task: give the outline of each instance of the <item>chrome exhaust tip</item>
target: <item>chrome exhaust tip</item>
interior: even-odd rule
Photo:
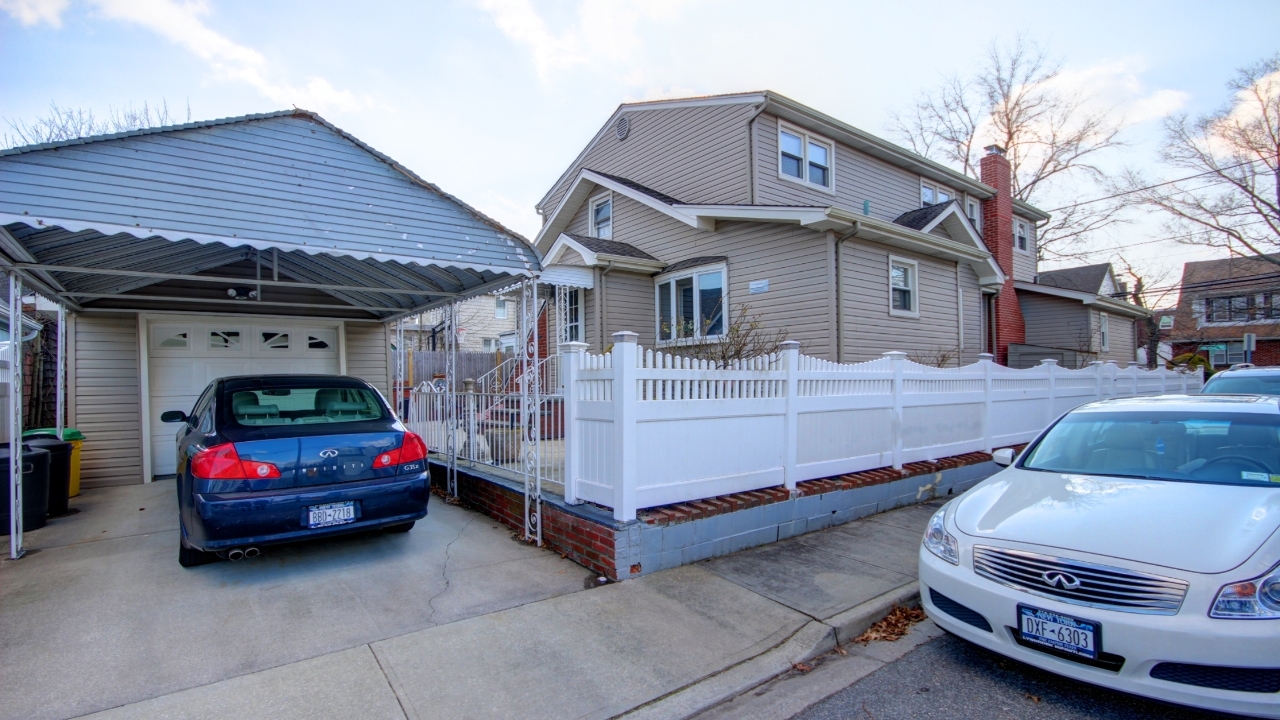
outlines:
[[[255,547],[249,547],[244,550],[243,557],[247,559],[257,557],[260,553],[259,549]]]
[[[227,556],[228,560],[232,561],[236,561],[241,559],[245,556],[245,552],[238,548],[228,551]]]

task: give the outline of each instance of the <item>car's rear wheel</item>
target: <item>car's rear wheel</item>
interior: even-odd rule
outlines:
[[[388,526],[384,528],[386,532],[395,533],[402,533],[407,532],[413,528],[416,522],[415,520],[410,522],[396,525]]]
[[[194,567],[218,561],[219,557],[214,553],[208,552],[186,547],[180,540],[179,562],[182,567],[187,568]]]

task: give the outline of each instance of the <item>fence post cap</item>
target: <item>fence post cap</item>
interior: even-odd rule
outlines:
[[[1101,366],[1104,364],[1103,362],[1098,360],[1088,362],[1090,366]]]
[[[1139,365],[1138,361],[1134,360],[1130,361],[1128,361],[1127,367],[1133,368],[1134,367],[1138,367]]]
[[[890,351],[882,353],[882,356],[889,358],[893,360],[903,360],[907,358],[908,354],[902,351]]]
[[[631,331],[620,331],[612,334],[614,344],[634,344],[638,343],[638,334]]]
[[[464,392],[469,393],[473,393],[474,391],[476,381],[472,378],[467,378],[462,381],[464,388]]]
[[[978,356],[980,362],[993,362],[995,358],[994,354],[990,353],[980,353]]]
[[[585,352],[588,346],[586,343],[574,341],[575,342],[566,342],[559,345],[563,352],[570,353],[574,353]]]
[[[788,340],[780,343],[779,347],[784,351],[794,349],[798,350],[800,347],[800,341]]]
[[[1054,366],[1058,365],[1059,360],[1052,358],[1044,358],[1040,360],[1040,365],[1050,366]]]

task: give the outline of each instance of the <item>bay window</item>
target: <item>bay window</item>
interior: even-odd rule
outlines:
[[[657,327],[657,338],[659,342],[669,342],[717,337],[723,334],[726,326],[725,293],[725,268],[721,266],[704,266],[687,271],[659,276],[656,281]]]

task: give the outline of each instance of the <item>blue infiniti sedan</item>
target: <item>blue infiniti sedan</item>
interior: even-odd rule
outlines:
[[[218,560],[254,557],[267,545],[370,529],[405,532],[428,513],[429,483],[426,443],[397,420],[380,394],[370,384],[352,377],[321,375],[269,375],[221,378],[212,382],[198,399],[190,415],[181,411],[164,412],[162,421],[183,424],[177,438],[177,488],[180,517],[180,565],[190,567]]]

